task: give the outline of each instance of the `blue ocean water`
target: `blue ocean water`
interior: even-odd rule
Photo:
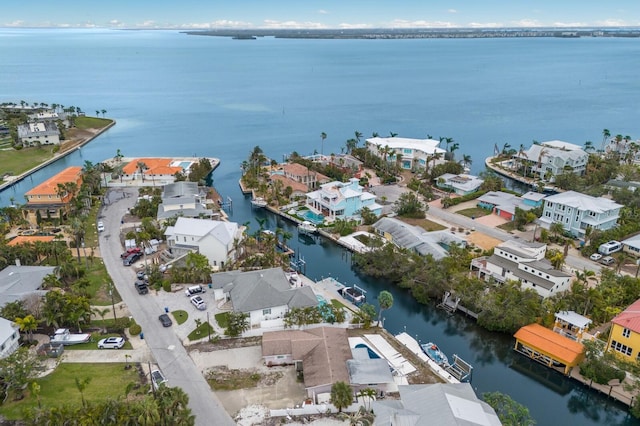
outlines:
[[[262,38],[252,41],[193,36],[165,31],[34,30],[0,30],[0,101],[43,102],[79,106],[90,116],[103,109],[118,125],[85,147],[0,194],[0,205],[7,205],[11,196],[20,202],[25,191],[65,167],[113,157],[119,148],[125,156],[214,156],[223,161],[214,174],[214,184],[221,193],[234,198],[232,220],[242,223],[254,217],[248,202],[238,191],[239,167],[254,146],[260,146],[268,156],[278,160],[293,150],[305,155],[321,149],[320,132],[327,132],[323,151],[339,153],[357,129],[367,137],[375,131],[384,136],[391,131],[405,137],[448,136],[460,144],[458,155],[469,154],[473,157],[472,171],[479,172],[495,144],[528,145],[534,140],[560,139],[579,144],[591,139],[597,147],[605,127],[615,134],[638,136],[640,84],[636,74],[640,64],[640,40],[599,38],[577,39],[304,40]],[[513,355],[509,337],[486,333],[459,316],[448,317],[435,310],[417,306],[406,293],[394,291],[394,313],[385,324],[394,333],[405,328],[471,360],[476,366],[474,385],[479,392],[501,390],[529,406],[539,424],[635,424],[620,407]],[[386,284],[356,276],[349,266],[348,255],[328,242],[296,242],[310,259],[344,259],[329,263],[309,262],[309,275],[316,279],[328,273],[359,280],[375,295]]]

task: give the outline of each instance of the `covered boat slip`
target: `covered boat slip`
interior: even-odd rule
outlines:
[[[514,336],[516,339],[514,350],[528,357],[545,365],[561,371],[566,375],[570,374],[572,368],[580,363],[584,357],[584,346],[580,343],[552,331],[538,324],[531,324],[521,328]]]

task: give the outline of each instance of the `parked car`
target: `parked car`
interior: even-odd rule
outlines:
[[[138,280],[142,280],[148,283],[148,276],[146,271],[145,270],[141,270],[136,273],[136,276]]]
[[[142,254],[140,253],[130,253],[125,259],[124,257],[123,264],[125,266],[130,266],[142,256]]]
[[[148,294],[149,290],[148,291],[148,286],[146,282],[142,280],[136,280],[136,283],[135,281],[134,285],[138,293],[142,295],[144,294]]]
[[[128,249],[119,256],[123,259],[127,257],[131,254],[136,253],[141,253],[141,249],[137,247],[133,247]]]
[[[161,372],[160,370],[152,370],[150,374],[153,388],[156,390],[162,385],[167,383],[168,381]]]
[[[121,337],[108,337],[110,338],[101,339],[98,343],[98,348],[103,349],[119,349],[123,347],[125,343],[125,339]]]
[[[196,286],[191,286],[186,289],[185,292],[186,296],[192,296],[198,294],[204,293],[205,292],[205,288],[203,286],[199,285],[194,285]]]
[[[590,258],[591,260],[596,261],[600,260],[603,256],[599,253],[595,253],[590,256]]]
[[[161,314],[159,317],[160,322],[161,322],[164,327],[169,327],[172,325],[172,321],[169,316],[168,314]]]
[[[601,263],[605,265],[609,266],[615,263],[615,259],[614,258],[610,256],[606,256],[601,259],[600,262]]]
[[[102,232],[105,231],[105,227],[103,222],[101,221],[100,220],[97,224],[97,228],[98,232]]]
[[[206,304],[202,298],[203,297],[198,296],[194,296],[190,299],[192,304],[199,310],[206,310]]]

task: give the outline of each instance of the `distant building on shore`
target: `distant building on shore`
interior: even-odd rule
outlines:
[[[583,175],[586,170],[589,154],[583,150],[580,146],[566,142],[557,140],[553,140],[537,144],[533,144],[528,150],[517,153],[513,155],[513,163],[521,167],[545,180],[554,181],[555,176],[566,173],[572,173],[578,175]]]
[[[60,135],[59,130],[55,122],[51,121],[41,121],[39,122],[35,122],[23,124],[17,126],[18,138],[23,147],[30,147],[42,145],[60,145]]]
[[[392,163],[398,163],[402,169],[409,170],[423,170],[432,165],[444,162],[445,150],[439,147],[440,141],[429,139],[415,139],[396,137],[383,138],[378,137],[366,139],[366,148],[374,155],[385,161]]]

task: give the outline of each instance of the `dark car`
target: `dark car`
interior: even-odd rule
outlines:
[[[138,280],[142,280],[148,283],[148,276],[146,271],[144,270],[142,270],[137,272],[136,276]]]
[[[160,322],[161,322],[164,327],[170,327],[172,324],[172,322],[168,314],[161,314],[159,317]]]
[[[134,284],[135,287],[138,293],[142,295],[145,294],[146,294],[149,292],[148,287],[146,282],[142,280],[137,280]]]
[[[123,265],[125,266],[129,266],[131,265],[141,257],[143,255],[140,253],[132,253],[126,257],[123,261]]]

